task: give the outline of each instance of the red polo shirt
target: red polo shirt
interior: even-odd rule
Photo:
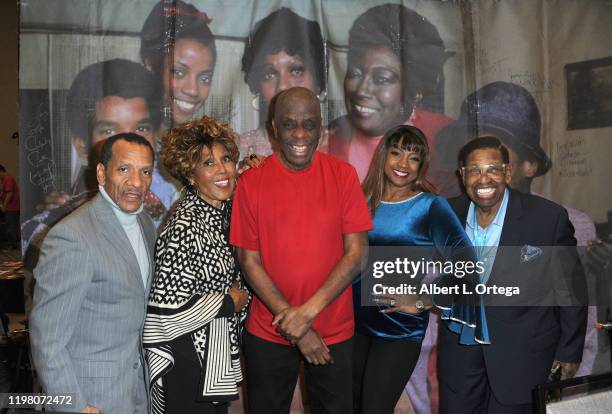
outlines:
[[[260,167],[251,169],[240,178],[234,200],[229,242],[238,247],[259,252],[265,270],[288,302],[295,306],[303,304],[317,291],[344,254],[343,235],[370,230],[372,225],[365,199],[354,168],[347,163],[317,151],[314,155],[311,166],[301,171],[288,170],[275,155],[268,157]],[[313,322],[313,327],[328,345],[341,342],[353,336],[354,326],[351,286],[319,313]],[[250,307],[246,328],[251,334],[275,343],[288,344],[275,330],[271,324],[273,316],[259,298],[254,298]]]

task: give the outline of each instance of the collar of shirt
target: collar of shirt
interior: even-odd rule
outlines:
[[[467,234],[474,246],[477,254],[478,260],[484,263],[484,271],[480,275],[480,282],[486,284],[490,277],[500,240],[507,208],[509,194],[507,186],[500,207],[492,223],[484,229],[477,224],[477,229],[474,229],[475,219],[475,204],[471,202],[468,212],[465,229]]]
[[[126,235],[136,257],[138,263],[145,292],[148,285],[150,260],[149,258],[142,231],[137,221],[138,215],[143,209],[144,203],[142,203],[139,209],[134,212],[128,213],[123,211],[112,199],[105,190],[103,186],[99,185],[99,189],[100,193],[105,200],[111,204],[113,212],[120,223]]]

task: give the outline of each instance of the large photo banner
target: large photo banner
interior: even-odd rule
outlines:
[[[432,149],[430,177],[442,195],[454,195],[460,191],[456,177],[456,151],[465,140],[477,134],[498,132],[517,156],[517,161],[537,161],[536,169],[526,173],[531,190],[587,213],[597,223],[607,223],[611,194],[602,190],[612,174],[606,164],[612,151],[609,142],[612,84],[608,19],[612,16],[612,9],[605,1],[469,2],[415,1],[394,2],[368,1],[148,1],[30,1],[22,3],[20,46],[21,141],[24,243],[97,190],[95,182],[87,173],[96,143],[119,131],[136,131],[156,144],[167,128],[205,114],[222,120],[241,134],[240,153],[267,155],[274,150],[264,127],[268,104],[275,93],[292,86],[305,86],[319,95],[328,133],[320,149],[352,163],[363,180],[378,138],[391,127],[403,123],[415,125],[424,131]],[[147,209],[159,222],[175,200],[180,186],[158,170]]]
[[[192,1],[30,1],[22,3],[20,49],[21,145],[25,243],[98,189],[88,172],[96,142],[121,131],[138,131],[158,147],[159,137],[170,127],[206,114],[228,123],[242,136],[239,145],[242,157],[251,153],[269,155],[273,149],[265,128],[268,103],[277,92],[292,86],[305,86],[319,96],[328,132],[319,149],[352,163],[363,180],[376,144],[387,129],[402,123],[418,126],[426,135],[432,150],[430,178],[442,195],[456,195],[460,190],[456,176],[456,151],[466,139],[482,133],[497,133],[515,153],[515,161],[536,161],[538,166],[525,174],[530,190],[587,213],[595,222],[606,223],[612,194],[602,190],[612,174],[606,164],[612,150],[609,141],[612,79],[609,19],[612,9],[605,1],[469,2],[415,1]],[[181,187],[158,168],[147,208],[159,223],[174,201]]]
[[[535,193],[566,207],[580,246],[609,241],[612,230],[612,168],[612,5],[609,0],[467,1],[418,0],[393,1],[359,0],[30,0],[20,2],[20,139],[22,248],[27,269],[36,266],[41,245],[50,228],[99,192],[95,174],[104,140],[120,132],[134,132],[146,138],[158,152],[164,135],[171,128],[205,115],[222,121],[238,132],[240,157],[271,155],[277,147],[267,128],[270,103],[278,92],[298,85],[314,92],[319,99],[324,127],[318,149],[351,164],[363,182],[377,145],[387,130],[402,124],[416,126],[424,133],[430,148],[428,179],[439,194],[448,198],[462,193],[458,172],[457,151],[471,138],[494,135],[508,147],[512,168],[511,187],[523,193]],[[184,183],[174,180],[157,161],[145,207],[159,229],[181,195]],[[414,408],[435,406],[435,399],[415,397],[428,393],[423,383],[412,390]],[[427,372],[427,360],[419,370]]]

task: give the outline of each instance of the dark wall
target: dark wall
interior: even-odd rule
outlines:
[[[18,142],[10,137],[18,130],[18,5],[16,0],[0,1],[0,54],[1,58],[0,71],[0,162],[15,179],[19,181],[19,159]]]

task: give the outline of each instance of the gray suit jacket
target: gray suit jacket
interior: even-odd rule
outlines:
[[[37,282],[34,294],[34,305],[30,319],[32,355],[44,391],[48,394],[74,394],[72,405],[54,406],[56,410],[80,412],[87,404],[97,407],[105,414],[147,413],[148,407],[141,336],[149,287],[144,287],[136,256],[124,230],[113,212],[112,206],[99,194],[54,226],[45,238],[40,259],[34,273]],[[138,218],[149,256],[151,267],[149,277],[152,273],[155,232],[151,220],[144,212]]]

